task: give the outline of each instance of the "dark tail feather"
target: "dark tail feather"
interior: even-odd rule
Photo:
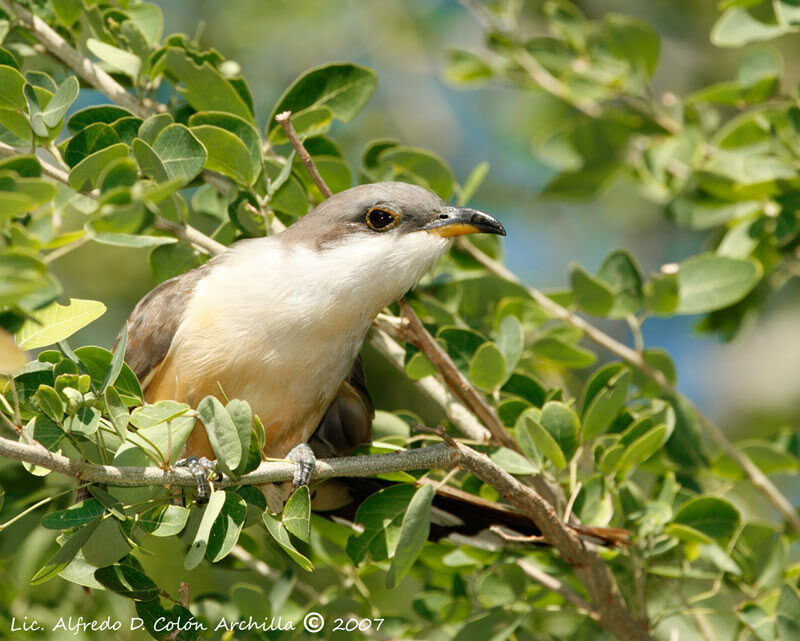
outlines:
[[[433,501],[433,512],[431,521],[430,540],[438,540],[455,533],[467,536],[473,536],[490,529],[510,541],[523,541],[536,544],[547,545],[541,538],[541,531],[527,516],[508,506],[490,501],[451,486],[445,485],[437,488]],[[334,509],[320,509],[312,503],[313,509],[354,522],[357,508],[366,498],[378,491],[395,484],[395,482],[372,478],[347,478],[336,480],[337,484],[345,484],[350,501],[343,505],[339,503]],[[576,525],[569,526],[582,537],[608,547],[620,547],[629,543],[631,532],[624,529]]]

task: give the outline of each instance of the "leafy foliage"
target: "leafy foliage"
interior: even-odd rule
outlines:
[[[277,232],[322,200],[273,117],[286,109],[322,174],[335,193],[358,181],[405,180],[466,205],[489,170],[483,162],[460,184],[448,162],[434,151],[383,138],[365,143],[359,167],[351,167],[329,134],[334,122],[351,123],[377,86],[374,71],[354,63],[332,63],[307,70],[276,99],[265,128],[257,120],[251,92],[236,63],[180,34],[164,36],[161,11],[153,4],[55,1],[34,4],[39,17],[123,84],[137,110],[111,104],[71,110],[82,86],[71,68],[45,65],[29,44],[30,29],[3,14],[0,59],[0,323],[17,345],[0,333],[3,417],[22,443],[32,439],[74,461],[165,469],[176,461],[198,418],[204,422],[221,469],[235,480],[260,465],[265,429],[244,400],[207,397],[194,408],[171,400],[146,405],[136,375],[123,361],[125,333],[114,351],[92,346],[71,349],[66,339],[106,311],[100,302],[71,299],[68,307],[57,303],[63,289],[48,268],[53,257],[89,241],[119,247],[145,247],[157,281],[184,272],[208,259],[202,247],[164,231],[187,221],[221,244]],[[410,304],[462,374],[496,413],[520,450],[477,444],[500,467],[524,480],[540,474],[584,525],[626,527],[633,533],[631,546],[602,553],[632,613],[660,637],[694,624],[693,613],[715,612],[715,624],[741,640],[793,639],[800,624],[797,566],[788,564],[796,537],[785,524],[751,519],[740,464],[702,438],[697,416],[683,400],[622,362],[600,360],[574,323],[552,314],[515,283],[501,279],[456,248],[410,297]],[[628,251],[613,251],[594,274],[575,263],[569,269],[569,289],[551,298],[588,316],[627,321],[638,333],[648,317],[705,314],[700,327],[729,339],[762,306],[798,247],[797,99],[781,93],[782,61],[773,49],[747,50],[735,79],[662,104],[650,99],[649,84],[661,58],[658,35],[648,24],[629,16],[611,15],[589,21],[573,4],[559,0],[543,4],[550,35],[530,37],[517,28],[519,2],[490,3],[487,55],[452,51],[446,79],[470,87],[497,79],[534,96],[534,153],[557,172],[544,193],[551,198],[592,197],[624,174],[664,207],[674,224],[708,232],[714,248],[645,276]],[[29,573],[0,588],[0,594],[38,598],[28,585],[63,580],[126,599],[153,638],[165,638],[155,622],[286,615],[298,623],[313,605],[327,616],[375,616],[370,596],[392,587],[411,607],[392,612],[391,635],[398,638],[609,638],[587,611],[530,579],[526,566],[558,578],[571,592],[582,593],[578,572],[549,549],[503,542],[493,547],[428,540],[437,470],[392,476],[397,483],[372,494],[358,507],[353,528],[311,514],[308,487],[295,491],[279,516],[268,509],[262,492],[250,486],[215,488],[206,505],[181,504],[180,490],[163,487],[88,487],[92,497],[69,505],[68,490],[52,497],[38,525],[30,519],[8,524],[38,541],[57,529],[58,550],[35,547]],[[725,2],[710,39],[719,46],[737,46],[797,31],[800,17],[792,2]],[[788,430],[736,444],[765,475],[796,475],[800,469],[800,441]],[[270,566],[270,590],[254,574],[237,583],[222,575],[181,606],[178,583],[209,564],[230,569],[236,545]],[[408,429],[417,414],[413,409],[377,415],[371,454],[420,446]],[[445,482],[490,501],[500,499],[492,486],[461,470]],[[414,381],[436,374],[429,357],[408,345],[404,372]],[[676,370],[667,352],[639,349],[646,362],[674,384]],[[22,486],[50,470],[27,463],[0,478]],[[31,485],[14,509],[50,494],[53,486]],[[32,152],[32,146],[61,164],[57,175]],[[24,366],[18,350],[47,348]],[[496,240],[480,240],[480,249],[496,258]],[[326,577],[322,594],[314,589],[314,568]],[[13,606],[2,605],[0,618],[13,616]],[[191,629],[176,638],[199,638]],[[165,106],[155,98],[173,93]]]

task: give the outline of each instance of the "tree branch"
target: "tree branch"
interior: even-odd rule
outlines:
[[[420,390],[443,410],[449,421],[467,437],[479,442],[486,442],[491,435],[488,431],[470,412],[464,405],[455,400],[445,387],[433,376],[427,376],[414,382]],[[405,349],[383,331],[373,328],[368,335],[369,343],[401,372],[405,372]]]
[[[652,637],[643,625],[632,617],[626,606],[610,572],[593,545],[583,542],[577,531],[561,521],[552,505],[529,487],[520,482],[491,461],[489,457],[451,439],[447,439],[447,443],[457,454],[452,464],[467,470],[495,489],[500,496],[529,517],[541,531],[547,542],[556,547],[565,561],[571,565],[590,596],[592,605],[588,610],[596,612],[602,626],[625,641],[652,641]]]
[[[316,167],[309,153],[304,146],[297,133],[290,119],[291,115],[291,111],[285,111],[275,115],[275,120],[281,125],[313,181],[325,198],[329,198],[333,193],[324,180]]]
[[[86,463],[50,451],[38,443],[31,445],[0,437],[0,456],[33,464],[81,481],[128,487],[165,485],[182,486],[196,486],[196,480],[190,471],[184,468],[171,468],[167,470],[157,467],[124,467]],[[454,450],[442,444],[395,453],[346,457],[317,460],[313,475],[314,480],[342,477],[370,477],[385,473],[423,469],[450,469],[455,458]],[[216,487],[247,485],[259,485],[293,480],[294,464],[289,460],[285,462],[265,461],[255,470],[235,480],[228,478],[215,484]]]
[[[399,303],[401,311],[407,322],[403,325],[398,338],[412,343],[429,358],[455,395],[481,420],[497,443],[516,451],[521,450],[498,417],[496,412],[486,401],[482,395],[466,378],[456,366],[449,355],[426,329],[417,315],[405,299],[400,299]]]
[[[542,532],[545,539],[559,550],[563,558],[574,567],[590,595],[601,624],[624,640],[649,641],[650,637],[625,609],[607,568],[592,546],[583,543],[578,532],[559,519],[553,507],[539,495],[501,469],[486,456],[447,437],[447,443],[389,454],[369,455],[320,460],[316,461],[313,476],[315,480],[339,477],[369,477],[384,473],[424,469],[448,469],[460,467],[469,471],[495,489],[503,497],[529,517]],[[47,450],[40,444],[30,445],[0,437],[0,456],[30,463],[85,482],[103,483],[118,486],[141,486],[158,485],[193,486],[196,482],[191,472],[184,468],[124,467],[84,463]],[[254,471],[241,477],[238,481],[227,479],[217,483],[217,487],[271,483],[292,480],[295,464],[288,462],[264,462]]]
[[[16,2],[0,0],[0,5],[10,16],[15,16],[19,25],[23,27],[30,33],[47,49],[88,83],[103,93],[116,103],[144,119],[156,111],[156,106],[148,101],[143,105],[129,92],[105,71],[74,48],[46,23]]]
[[[743,451],[739,450],[727,437],[720,427],[704,414],[686,397],[675,388],[666,378],[663,373],[646,362],[642,354],[618,341],[579,316],[552,300],[537,289],[526,284],[502,264],[494,260],[466,240],[461,240],[457,246],[493,274],[524,287],[533,300],[553,316],[579,329],[592,341],[615,355],[636,369],[658,385],[664,393],[681,400],[691,407],[703,428],[731,459],[739,465],[756,488],[762,493],[787,521],[796,532],[800,535],[800,515],[793,505]]]

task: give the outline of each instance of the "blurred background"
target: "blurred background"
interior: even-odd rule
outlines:
[[[620,180],[600,198],[586,203],[545,200],[538,195],[552,174],[532,157],[525,117],[534,106],[531,94],[491,84],[467,91],[449,86],[445,78],[447,50],[452,47],[482,51],[484,33],[474,16],[455,0],[303,0],[245,0],[223,3],[210,0],[161,0],[166,33],[184,32],[238,62],[255,96],[257,121],[263,126],[273,104],[293,79],[309,67],[337,60],[356,61],[376,70],[379,82],[375,97],[352,125],[332,129],[353,169],[358,166],[363,145],[375,137],[396,137],[406,144],[425,146],[440,154],[453,166],[460,182],[479,161],[489,161],[490,173],[471,204],[497,216],[509,229],[505,247],[507,265],[530,283],[547,291],[567,285],[567,265],[574,260],[594,272],[609,251],[622,247],[629,249],[646,273],[698,251],[707,235],[680,229],[664,217],[662,208],[643,199],[632,184]],[[694,333],[696,318],[650,319],[643,325],[646,345],[665,347],[677,362],[679,388],[719,420],[734,438],[795,424],[800,410],[800,294],[796,277],[775,297],[757,323],[744,329],[731,345],[720,346],[716,337]],[[660,34],[662,54],[654,88],[657,94],[672,91],[681,95],[710,83],[732,78],[743,50],[718,50],[709,43],[708,33],[719,14],[715,3],[690,0],[593,0],[575,2],[591,19],[613,11],[646,19]],[[74,345],[91,343],[109,347],[135,302],[155,284],[147,266],[146,251],[96,245],[71,253],[58,262],[56,271],[68,296],[102,300],[110,311],[72,340]],[[787,66],[785,91],[796,84],[800,71],[796,37],[776,41]],[[630,344],[627,328],[620,323],[602,326]],[[72,110],[87,106],[92,98],[87,91]]]

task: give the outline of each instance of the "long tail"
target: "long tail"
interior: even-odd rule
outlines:
[[[475,536],[486,530],[493,530],[508,541],[516,541],[547,545],[539,529],[527,516],[508,506],[490,501],[456,488],[446,485],[437,488],[433,503],[430,536],[430,540],[439,540],[455,533],[466,536]],[[332,506],[326,506],[327,499],[312,504],[313,509],[353,522],[359,506],[366,498],[378,491],[395,484],[390,481],[372,478],[347,478],[336,480],[336,491],[340,493],[344,487],[350,500],[341,500],[341,495],[331,502]],[[598,527],[570,524],[571,528],[583,538],[608,547],[620,547],[629,544],[631,532],[625,529]],[[320,487],[320,494],[324,489],[326,484]]]

